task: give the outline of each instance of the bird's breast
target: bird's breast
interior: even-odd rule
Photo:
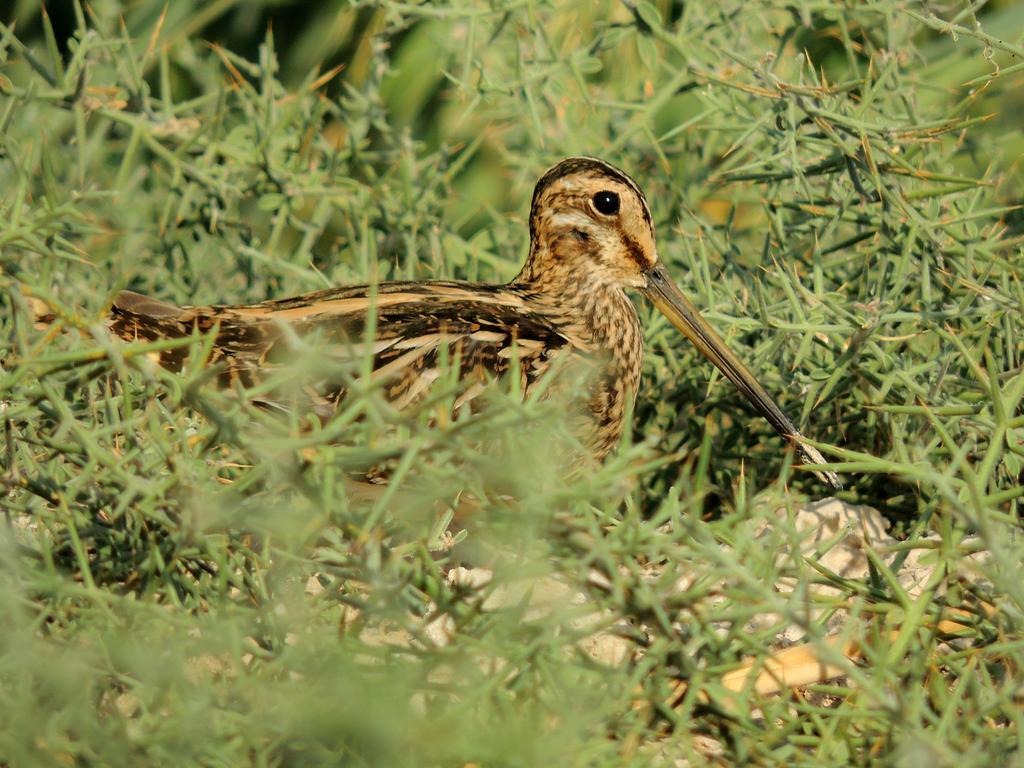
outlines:
[[[617,287],[605,289],[601,286],[583,286],[575,295],[569,294],[570,301],[562,306],[563,315],[560,322],[577,354],[590,360],[593,365],[586,398],[590,434],[588,441],[597,460],[602,459],[617,446],[625,427],[626,414],[634,402],[639,386],[643,352],[643,336],[636,310],[627,295]]]

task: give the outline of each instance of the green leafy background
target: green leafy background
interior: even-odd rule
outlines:
[[[5,535],[0,540],[0,763],[15,765],[596,765],[706,763],[701,738],[714,738],[722,764],[1005,764],[1020,758],[1021,546],[1018,520],[1024,455],[1022,273],[1024,5],[1012,2],[552,2],[366,3],[79,1],[48,6],[27,0],[0,7],[0,260]],[[648,193],[663,259],[679,283],[847,479],[840,499],[881,509],[906,551],[927,550],[937,574],[921,598],[908,597],[879,555],[868,580],[844,580],[800,558],[775,558],[794,530],[755,540],[750,521],[828,494],[727,384],[650,307],[640,307],[648,348],[631,436],[604,466],[573,475],[559,459],[559,402],[494,391],[488,412],[450,424],[431,418],[456,395],[455,381],[442,380],[426,407],[400,414],[365,386],[327,426],[261,413],[242,392],[221,391],[198,364],[172,375],[149,362],[153,346],[112,344],[101,325],[113,295],[124,287],[187,304],[251,302],[359,280],[452,277],[493,282],[513,277],[525,255],[531,186],[547,166],[569,154],[596,154],[627,170]],[[718,679],[744,657],[764,657],[781,627],[796,623],[815,644],[837,610],[848,610],[865,656],[844,681],[793,697],[746,694],[737,712]],[[636,656],[609,668],[584,651],[594,605],[604,626],[635,641]],[[975,591],[989,605],[952,645],[929,628],[940,606],[968,606]],[[344,478],[375,462],[389,462],[395,479],[382,499],[358,500]],[[532,586],[549,579],[588,597],[539,612],[529,607]],[[491,584],[475,588],[447,578],[458,564],[493,569]],[[314,346],[277,384],[298,383],[324,365]],[[479,502],[470,519],[451,520],[459,493]],[[48,328],[33,324],[34,299],[57,317]],[[689,680],[691,694],[668,706],[676,681]],[[807,597],[813,583],[836,586],[836,597]],[[792,596],[774,587],[785,575],[801,586]]]

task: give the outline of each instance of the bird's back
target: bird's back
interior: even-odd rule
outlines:
[[[328,363],[337,363],[337,375],[306,387],[317,390],[318,412],[326,416],[346,393],[349,372],[368,356],[373,378],[379,381],[389,399],[402,408],[422,398],[440,375],[445,360],[457,367],[465,389],[462,403],[471,400],[486,381],[518,370],[525,393],[562,352],[584,351],[586,344],[559,326],[530,294],[513,286],[490,286],[451,281],[395,282],[344,287],[250,305],[179,307],[132,292],[120,292],[111,309],[110,330],[124,340],[152,340],[214,334],[209,363],[221,365],[224,380],[252,386],[296,354],[298,347],[311,337],[329,357]],[[188,349],[176,348],[161,352],[160,363],[173,370],[180,369],[188,356]]]

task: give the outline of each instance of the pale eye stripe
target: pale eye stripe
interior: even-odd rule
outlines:
[[[593,220],[587,215],[583,213],[575,211],[570,211],[553,215],[550,219],[551,226],[560,227],[573,227],[581,229],[589,233],[595,230]]]

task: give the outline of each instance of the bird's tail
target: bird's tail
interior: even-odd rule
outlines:
[[[186,314],[180,307],[130,291],[121,291],[115,298],[111,307],[108,328],[115,335],[126,341],[147,340],[151,341],[168,338],[178,338],[191,334],[191,325],[184,322]]]

